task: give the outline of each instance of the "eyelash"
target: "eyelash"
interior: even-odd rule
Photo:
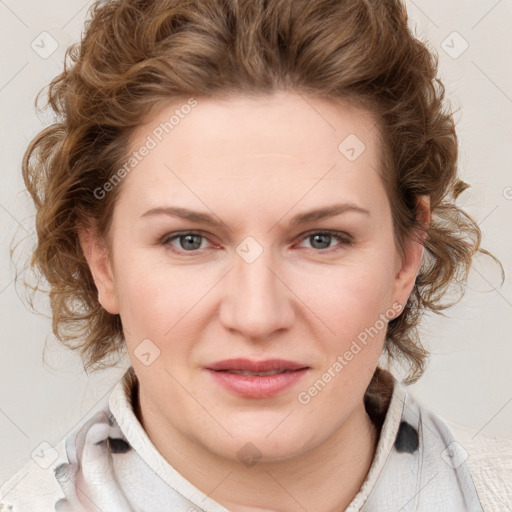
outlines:
[[[318,249],[320,250],[310,249],[321,254],[329,254],[341,250],[342,246],[351,246],[354,242],[352,236],[344,232],[329,230],[318,230],[309,232],[301,236],[300,240],[305,240],[314,236],[315,235],[329,235],[339,240],[340,245],[325,249]],[[195,235],[207,238],[204,233],[197,231],[186,231],[182,232],[170,233],[165,235],[159,240],[159,244],[170,249],[173,252],[180,255],[187,254],[196,255],[201,253],[202,249],[190,251],[179,250],[172,246],[171,242],[182,237],[189,235]]]

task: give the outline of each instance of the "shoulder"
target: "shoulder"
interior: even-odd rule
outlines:
[[[109,409],[104,406],[94,409],[87,415],[55,446],[43,441],[33,452],[30,460],[0,487],[0,512],[23,512],[59,510],[63,512],[83,510],[80,500],[81,485],[79,486],[77,480],[84,469],[97,475],[102,475],[102,488],[109,490],[107,476],[110,470],[109,463],[109,451],[111,447],[107,441],[109,434],[115,435],[117,431],[113,425]]]
[[[452,432],[456,440],[461,446],[480,501],[485,512],[492,512],[506,510],[512,510],[512,440],[504,437],[489,435],[470,427],[442,418]]]
[[[55,510],[56,502],[64,496],[55,476],[55,472],[60,464],[67,462],[65,452],[64,439],[55,448],[48,443],[43,443],[34,451],[30,460],[0,487],[0,512],[21,512]]]

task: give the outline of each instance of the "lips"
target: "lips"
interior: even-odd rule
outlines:
[[[204,368],[213,379],[213,381],[229,392],[245,399],[259,399],[276,397],[295,386],[309,373],[310,367],[298,362],[281,359],[270,359],[262,361],[257,361],[246,359],[238,358],[219,361]]]
[[[243,375],[272,375],[280,373],[289,372],[309,368],[308,366],[298,362],[281,359],[269,359],[261,361],[257,361],[243,358],[234,358],[220,361],[210,364],[205,368],[219,372],[225,372]]]

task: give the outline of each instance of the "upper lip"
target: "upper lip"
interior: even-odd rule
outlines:
[[[263,372],[277,370],[296,370],[310,367],[301,363],[282,359],[270,359],[258,361],[242,358],[233,358],[220,361],[210,364],[205,368],[216,371],[225,370],[237,370],[255,372]]]

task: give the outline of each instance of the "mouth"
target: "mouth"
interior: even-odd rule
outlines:
[[[246,359],[232,359],[218,362],[205,368],[214,377],[214,381],[224,389],[240,397],[247,398],[270,398],[278,395],[297,384],[307,374],[310,367],[300,363],[278,359],[262,361],[253,361]]]

